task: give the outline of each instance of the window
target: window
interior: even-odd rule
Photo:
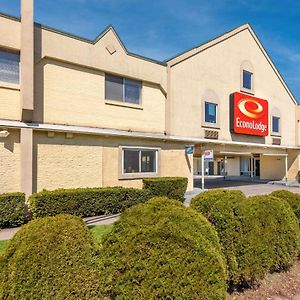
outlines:
[[[243,70],[243,88],[250,90],[252,90],[252,79],[253,73],[252,73],[248,71]]]
[[[121,77],[106,74],[105,77],[105,99],[113,100],[128,103],[136,104],[140,104],[141,94],[141,86],[142,86],[141,82],[128,79]]]
[[[217,104],[208,102],[205,102],[205,122],[208,123],[217,123]]]
[[[123,148],[122,152],[123,154],[123,174],[138,173],[157,173],[157,152],[159,152],[155,149],[145,149],[127,148]]]
[[[19,71],[20,55],[15,53],[0,50],[0,81],[15,84],[19,84]]]
[[[280,118],[275,116],[272,116],[272,132],[275,133],[279,133],[280,131]]]

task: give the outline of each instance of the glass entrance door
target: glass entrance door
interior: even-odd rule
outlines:
[[[254,176],[259,177],[260,175],[260,159],[258,158],[254,158]]]

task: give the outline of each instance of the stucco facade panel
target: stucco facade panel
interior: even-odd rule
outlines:
[[[21,30],[21,26],[20,22],[13,19],[6,18],[0,17],[0,31],[1,43],[1,47],[8,48],[16,50],[19,50],[20,48],[21,43],[20,38]]]
[[[53,190],[59,188],[95,187],[102,187],[102,139],[85,136],[75,136],[71,139],[66,139],[65,134],[56,134],[53,138],[49,138],[45,132],[42,133],[36,133],[34,137],[34,142],[36,162],[36,173],[37,191],[41,191],[43,189]]]
[[[285,157],[265,156],[261,156],[260,167],[260,178],[263,179],[276,180],[280,180],[284,179],[285,175]]]
[[[20,192],[20,178],[21,174],[20,169],[20,139],[18,130],[10,130],[10,135],[6,138],[0,138],[0,193],[15,192]]]
[[[165,98],[162,92],[157,85],[147,83],[143,83],[142,92],[142,103],[140,107],[136,108],[118,106],[123,103],[116,101],[105,101],[105,77],[103,72],[96,71],[67,64],[46,60],[44,65],[43,76],[39,77],[44,81],[44,91],[36,94],[43,97],[43,104],[39,110],[43,115],[44,122],[49,123],[75,125],[128,130],[136,131],[155,132],[163,133],[165,129]]]
[[[205,100],[204,95],[211,91],[218,97],[219,103],[219,107],[218,112],[221,117],[220,122],[219,139],[232,141],[230,140],[265,143],[263,138],[239,135],[230,133],[230,104],[229,100],[230,94],[240,90],[240,70],[241,66],[244,61],[250,61],[254,67],[255,81],[255,96],[269,101],[269,110],[276,106],[280,111],[282,118],[282,144],[287,145],[295,145],[296,133],[296,105],[290,97],[269,63],[258,46],[248,30],[244,30],[238,34],[176,65],[171,68],[171,94],[170,115],[171,121],[170,126],[170,130],[172,134],[184,136],[204,137],[204,129],[201,125],[202,107],[202,101]],[[272,141],[270,135],[266,140],[269,145]]]
[[[21,105],[20,92],[21,91],[12,89],[1,87],[0,88],[0,119],[16,120],[20,120],[21,116]]]

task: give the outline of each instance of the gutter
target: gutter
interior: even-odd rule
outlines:
[[[292,145],[278,145],[260,144],[248,142],[242,142],[222,140],[208,140],[210,139],[183,136],[171,135],[159,133],[152,133],[132,131],[113,129],[90,127],[83,126],[65,125],[56,124],[38,123],[28,123],[19,121],[5,120],[0,120],[0,127],[20,129],[21,128],[29,128],[35,130],[45,131],[62,132],[67,132],[83,134],[97,135],[109,137],[114,137],[135,138],[157,140],[164,141],[185,143],[194,144],[214,144],[221,145],[238,146],[242,146],[264,148],[281,149],[300,150],[300,146]]]

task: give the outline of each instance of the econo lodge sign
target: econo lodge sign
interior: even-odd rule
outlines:
[[[268,101],[254,97],[244,94],[237,92],[233,94],[232,113],[232,128],[234,133],[262,136],[267,136],[269,131],[268,124]]]

